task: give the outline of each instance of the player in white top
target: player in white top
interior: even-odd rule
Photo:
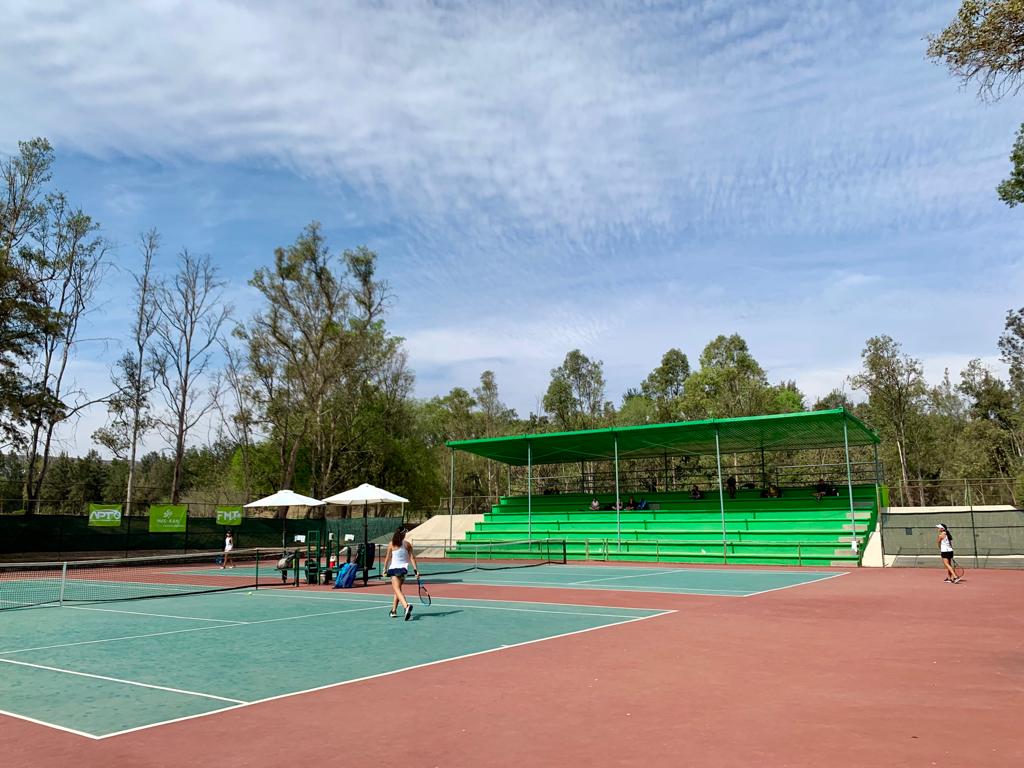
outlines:
[[[225,535],[224,550],[221,567],[222,569],[227,568],[234,568],[234,566],[230,564],[230,559],[231,553],[234,547],[232,532],[228,530]]]
[[[947,527],[944,523],[940,523],[935,526],[938,530],[938,543],[941,558],[948,575],[943,581],[951,583],[957,583],[961,580],[956,575],[952,563],[954,556],[953,541],[953,537]]]
[[[394,534],[388,548],[383,565],[385,573],[391,580],[394,595],[390,617],[397,617],[397,607],[400,602],[403,606],[405,620],[410,620],[412,612],[412,605],[408,603],[403,593],[402,588],[411,563],[414,570],[414,574],[418,579],[418,567],[413,550],[412,545],[404,540],[405,534],[404,528],[400,526]]]

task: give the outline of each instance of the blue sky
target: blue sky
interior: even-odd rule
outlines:
[[[741,333],[774,380],[796,379],[811,399],[844,382],[868,336],[888,332],[924,363],[931,380],[977,356],[997,366],[996,342],[1006,310],[1020,305],[1024,279],[1019,216],[995,199],[1020,115],[1021,99],[987,106],[924,56],[924,35],[941,30],[960,2],[936,2],[500,2],[48,2],[8,1],[0,58],[5,107],[0,113],[0,152],[13,152],[19,139],[46,135],[58,148],[57,184],[97,219],[117,246],[111,259],[125,270],[135,267],[137,234],[155,225],[163,234],[165,270],[182,247],[214,257],[242,320],[256,300],[245,280],[313,219],[321,220],[336,250],[365,244],[380,253],[379,272],[396,295],[389,324],[406,342],[422,398],[476,384],[481,370],[495,369],[504,399],[522,413],[537,410],[551,370],[575,346],[604,362],[610,400],[639,382],[669,347],[681,347],[693,360],[717,333]],[[129,277],[112,271],[88,333],[104,341],[85,346],[75,374],[86,388],[101,387],[124,325]],[[87,414],[66,445],[81,451],[104,414]]]

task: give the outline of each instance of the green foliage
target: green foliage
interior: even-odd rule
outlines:
[[[1012,208],[1024,201],[1024,125],[1023,123],[1017,134],[1010,156],[1012,166],[1010,176],[999,184],[997,192],[1000,199]]]
[[[973,82],[977,84],[980,98],[996,100],[1007,94],[1016,94],[1021,87],[1024,70],[1024,0],[963,0],[954,21],[938,35],[929,37],[927,55],[934,60],[942,62],[965,86]],[[1021,126],[1011,152],[1011,175],[996,188],[1001,200],[1012,208],[1024,200],[1024,126]]]
[[[641,384],[640,389],[643,396],[653,403],[654,407],[653,417],[660,422],[678,421],[684,418],[682,397],[684,393],[685,383],[690,374],[690,365],[687,357],[680,349],[672,348],[663,355],[660,365],[651,372]]]
[[[928,36],[927,56],[945,64],[951,73],[966,85],[973,81],[978,84],[980,94],[985,97],[996,98],[1019,89],[1021,73],[1024,69],[1024,0],[963,0],[956,17],[939,35]]]
[[[552,418],[557,428],[563,430],[573,430],[593,428],[601,425],[607,411],[604,399],[605,385],[602,362],[592,360],[576,349],[569,352],[560,366],[551,370],[551,381],[543,399],[543,407]]]

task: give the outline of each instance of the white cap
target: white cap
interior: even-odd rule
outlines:
[[[945,528],[944,524],[937,524],[933,527],[935,527],[939,529],[943,529]]]

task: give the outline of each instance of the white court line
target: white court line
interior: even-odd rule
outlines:
[[[249,626],[289,620],[299,620],[307,618],[378,609],[376,604],[370,608],[359,608],[325,612],[260,620],[256,620],[242,624],[224,624],[189,628],[128,636],[81,641],[45,646],[26,648],[4,651],[0,651],[1,656],[40,650],[45,650],[138,639],[191,632],[233,628],[240,626]]]
[[[98,740],[100,737],[86,732],[55,724],[6,710],[0,709],[0,715],[6,716],[39,725],[55,729],[94,740]]]
[[[410,666],[398,669],[316,687],[273,696],[248,702],[242,705],[222,709],[149,724],[93,737],[100,740],[161,726],[167,724],[204,717],[221,712],[326,690],[364,681],[390,676],[414,670],[497,652],[509,649],[557,639],[672,614],[676,610],[665,610],[648,616],[634,617],[621,621],[507,645],[502,645],[484,650]]]
[[[804,586],[832,579],[838,577],[848,575],[848,572],[839,572],[820,578],[815,579],[797,584],[788,585],[754,592],[743,596],[745,597],[750,597],[800,586]]]
[[[242,700],[229,698],[207,693],[175,688],[89,673],[7,659],[0,659],[0,663],[15,665],[48,671],[106,681],[133,686],[222,701],[237,704],[245,704],[250,703]]]
[[[468,580],[466,581],[453,581],[433,582],[437,584],[444,584],[492,586],[534,586],[567,589],[579,589],[597,591],[627,591],[672,594],[741,597],[749,595],[748,590],[708,589],[677,587],[637,587],[622,585],[617,585],[586,587],[572,587],[570,582],[560,581],[484,581]]]
[[[565,583],[574,585],[613,580],[618,580],[630,578],[638,578],[648,576],[659,576],[681,572],[681,569],[659,569],[630,574],[617,576],[609,576],[593,579],[589,579],[567,582]]]
[[[278,592],[261,593],[262,596],[313,600],[346,600],[354,602],[369,603],[384,605],[390,603],[391,598],[381,599],[374,599],[385,595],[368,594],[364,596],[340,597],[321,595],[312,595]],[[545,602],[513,601],[494,598],[468,598],[444,597],[434,599],[434,605],[444,600],[445,604],[458,606],[462,603],[471,603],[486,602],[510,604],[522,603],[593,609],[603,607],[594,605],[554,602],[549,603]],[[641,611],[657,611],[664,610],[659,608],[624,608],[620,606],[618,609]],[[489,606],[467,606],[472,607],[484,608]],[[613,614],[593,614],[603,616]],[[504,610],[514,610],[509,607]],[[541,611],[554,613],[554,611]]]
[[[209,618],[153,613],[115,609],[80,606],[64,606],[67,608],[78,610],[104,612],[166,618],[208,622],[217,622],[231,624],[246,624],[250,622],[233,620]]]

